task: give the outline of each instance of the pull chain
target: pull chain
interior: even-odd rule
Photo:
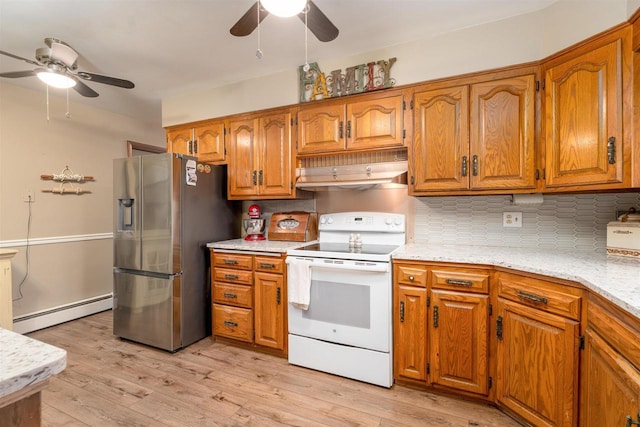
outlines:
[[[309,7],[308,2],[305,6],[305,63],[303,67],[303,70],[305,73],[309,71],[310,67],[308,61],[308,13]]]
[[[50,86],[46,85],[46,119],[48,123],[50,121],[49,106],[49,87]]]
[[[256,52],[256,55],[257,59],[262,59],[263,56],[263,52],[261,51],[261,47],[260,26],[260,1],[256,1],[257,9],[257,20],[258,40],[258,48]]]

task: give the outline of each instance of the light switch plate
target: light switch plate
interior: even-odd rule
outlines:
[[[522,227],[522,212],[503,212],[503,227],[509,227],[518,228]]]

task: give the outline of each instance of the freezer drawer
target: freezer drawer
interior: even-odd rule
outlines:
[[[159,277],[115,270],[114,275],[114,299],[113,320],[114,334],[123,338],[167,350],[173,351],[181,347],[180,334],[181,330],[180,319],[180,304],[174,304],[173,295],[179,295],[180,276],[173,276]]]

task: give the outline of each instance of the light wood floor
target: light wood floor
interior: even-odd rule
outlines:
[[[492,407],[458,400],[400,386],[387,389],[290,365],[283,359],[204,339],[174,354],[118,339],[112,335],[112,312],[108,311],[29,334],[34,338],[67,350],[68,367],[52,379],[42,394],[43,426],[282,426],[515,426],[519,424]]]

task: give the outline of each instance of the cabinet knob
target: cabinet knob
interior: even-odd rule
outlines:
[[[415,279],[413,275],[409,275],[409,278],[408,276],[409,281],[414,281]]]

